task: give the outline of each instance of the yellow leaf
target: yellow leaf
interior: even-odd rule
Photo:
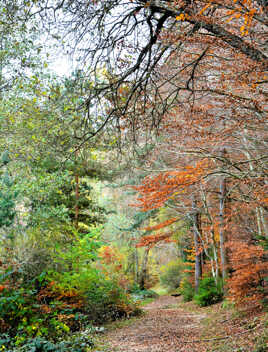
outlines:
[[[176,16],[176,20],[178,20],[179,22],[179,20],[183,21],[185,19],[185,15],[181,13],[179,16]]]

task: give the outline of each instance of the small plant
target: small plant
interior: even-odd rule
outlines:
[[[19,349],[19,351],[24,352],[84,352],[88,351],[88,348],[95,346],[91,338],[91,337],[83,335],[76,335],[70,340],[65,340],[58,342],[60,343],[55,343],[46,339],[41,337],[37,337],[32,339],[28,339]]]
[[[11,337],[6,333],[1,333],[0,336],[0,352],[2,347],[2,350],[6,350],[8,346],[9,346],[12,341]]]
[[[192,300],[194,296],[194,290],[193,286],[190,282],[186,276],[181,282],[180,284],[180,288],[179,290],[183,298],[183,301],[186,302],[192,301]]]
[[[223,298],[223,293],[221,287],[223,286],[219,285],[216,285],[213,277],[205,277],[205,278],[201,280],[198,293],[194,295],[194,301],[199,305],[203,307],[203,306],[207,306],[216,303],[220,302]]]
[[[17,336],[13,339],[7,334],[0,334],[0,351],[27,352],[86,352],[94,346],[94,343],[88,331],[87,330],[87,334],[83,333],[73,335],[67,339],[56,342],[44,337],[39,336],[32,338],[28,338]]]
[[[141,290],[137,284],[133,285],[130,291],[131,292],[131,296],[135,301],[139,300],[143,300],[147,298],[157,298],[158,296],[158,294],[152,290]]]

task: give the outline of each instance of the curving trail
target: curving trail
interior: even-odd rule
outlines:
[[[174,308],[179,302],[180,298],[168,296],[161,296],[153,302],[144,307],[146,311],[146,315],[127,327],[117,329],[107,333],[106,337],[108,342],[111,347],[111,352],[175,352],[199,352],[206,351],[197,343],[185,343],[185,341],[199,340],[201,332],[200,321],[206,316],[203,314],[196,314],[187,312],[180,308]]]

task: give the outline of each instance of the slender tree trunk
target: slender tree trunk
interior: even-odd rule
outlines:
[[[260,219],[263,227],[264,233],[265,236],[268,237],[268,227],[266,219],[264,215],[263,207],[262,209],[261,207],[259,208],[260,214]]]
[[[193,197],[192,205],[193,213],[192,220],[193,218],[193,232],[194,236],[195,256],[195,292],[197,293],[199,289],[200,280],[202,276],[202,268],[201,257],[200,244],[199,237],[201,233],[201,219],[200,212],[198,211],[195,198]]]
[[[145,288],[145,283],[147,274],[147,270],[149,255],[149,248],[145,248],[145,251],[143,260],[141,270],[139,281],[139,285],[141,290],[144,290]]]
[[[134,249],[134,266],[135,264],[134,271],[135,283],[137,283],[138,285],[139,279],[139,262],[138,251],[136,247]]]
[[[77,173],[75,176],[75,226],[77,230],[78,228],[79,212],[79,177]]]
[[[256,218],[258,233],[259,236],[262,236],[262,227],[261,218],[260,209],[261,208],[257,207],[255,209],[256,214]]]
[[[79,190],[79,177],[78,172],[76,169],[75,178],[75,228],[78,229],[79,217],[79,195],[80,197]],[[75,154],[75,159],[77,162],[78,151],[76,151]]]
[[[216,285],[218,284],[219,274],[219,262],[217,246],[216,244],[214,231],[212,229],[211,234],[212,248],[213,252],[214,264],[215,262],[214,278]],[[213,268],[213,264],[212,262],[212,266]]]
[[[212,249],[212,254],[210,257],[207,252],[206,254],[210,261],[212,274],[215,281],[216,286],[217,285],[219,277],[219,262],[218,249],[217,242],[215,239],[215,235],[213,227],[210,232],[210,241],[205,232],[206,243],[211,243]],[[208,219],[210,225],[213,226],[213,220],[210,213],[210,208],[208,205],[205,193],[201,185],[201,195],[203,204],[203,208],[204,208],[206,216]],[[204,248],[204,251],[201,256],[201,263],[202,269],[204,265],[203,261],[203,257],[205,250]],[[214,267],[215,264],[215,269]]]
[[[227,277],[227,261],[225,245],[226,238],[225,237],[225,212],[226,192],[226,180],[224,176],[220,181],[220,185],[219,216],[219,229],[220,245],[221,263],[221,267],[223,282]]]

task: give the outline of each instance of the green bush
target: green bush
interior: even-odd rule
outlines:
[[[5,333],[13,339],[16,347],[25,346],[25,351],[61,351],[61,345],[51,347],[56,340],[69,338],[70,334],[86,327],[93,322],[102,323],[106,321],[128,316],[138,313],[137,308],[124,288],[120,286],[116,275],[110,277],[103,269],[104,265],[98,257],[98,249],[101,243],[88,235],[77,240],[54,256],[55,262],[59,264],[59,269],[38,275],[31,280],[24,280],[24,273],[15,264],[6,270],[6,265],[0,266],[0,310],[0,333]],[[74,344],[70,351],[85,351],[79,348],[79,342],[75,350]],[[66,343],[63,351],[68,351]]]
[[[61,340],[60,342],[56,343],[47,339],[43,337],[25,338],[21,338],[17,337],[12,339],[9,335],[5,334],[0,336],[0,346],[1,351],[26,352],[87,352],[89,348],[93,347],[94,343],[91,337],[87,334],[77,334],[66,340]]]
[[[184,269],[184,265],[178,260],[169,263],[165,266],[161,267],[161,270],[160,281],[162,285],[171,289],[175,289],[179,287],[180,286],[180,282],[182,278],[182,273]]]
[[[157,298],[158,296],[158,294],[152,290],[141,290],[138,285],[133,285],[130,292],[131,292],[131,296],[132,298],[135,302],[138,301],[143,300],[147,298]]]
[[[71,270],[67,272],[57,273],[51,273],[51,279],[54,283],[55,297],[58,295],[72,293],[73,297],[77,296],[80,297],[83,302],[80,311],[87,315],[89,321],[102,322],[115,319],[121,317],[131,315],[135,308],[135,307],[131,300],[129,295],[127,295],[124,289],[120,287],[115,280],[107,278],[100,270],[90,265],[85,265],[85,267],[76,268],[76,271]]]
[[[130,315],[135,311],[135,307],[130,298],[121,287],[119,287],[116,281],[109,280],[100,273],[95,279],[96,280],[90,282],[88,285],[87,291],[83,292],[86,298],[86,310],[90,316],[93,321],[101,322],[110,320],[114,320],[126,316]]]
[[[51,304],[50,306],[42,304],[38,298],[37,291],[32,287],[25,288],[21,287],[22,288],[6,288],[1,292],[0,299],[0,331],[3,333],[7,332],[12,337],[20,336],[18,341],[22,341],[26,338],[40,336],[50,336],[54,338],[64,335],[70,331],[70,328],[62,321],[57,318],[62,312],[61,310]],[[43,312],[42,306],[47,308],[47,312]]]
[[[187,277],[184,277],[181,282],[180,286],[180,290],[179,290],[183,298],[184,303],[185,302],[188,302],[193,300],[194,294],[195,293],[193,285],[190,283]]]
[[[222,285],[218,284],[216,286],[215,281],[213,277],[204,277],[200,282],[199,289],[198,293],[194,295],[194,301],[200,306],[207,306],[222,301],[223,297]]]
[[[17,329],[21,325],[23,321],[27,321],[32,320],[34,315],[33,308],[34,301],[34,296],[35,292],[32,290],[28,290],[21,288],[16,289],[6,287],[8,288],[3,289],[0,296],[0,314],[1,324],[0,328],[2,332],[9,330]]]
[[[126,291],[119,285],[117,276],[112,274],[109,270],[105,270],[105,265],[98,257],[98,249],[101,243],[90,236],[83,236],[83,238],[78,240],[64,251],[58,252],[62,262],[61,267],[64,269],[60,272],[50,272],[50,280],[54,282],[55,289],[60,292],[72,292],[80,297],[83,301],[83,307],[80,311],[88,316],[88,319],[95,322],[102,322],[115,319],[121,317],[130,315],[134,312],[136,308]]]

